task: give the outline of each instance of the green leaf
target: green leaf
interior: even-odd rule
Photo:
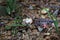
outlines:
[[[18,31],[19,30],[16,29],[12,30],[12,35],[16,35]]]
[[[51,14],[52,13],[46,10],[48,9],[44,9],[47,11],[48,15],[50,18],[51,19],[54,21],[55,29],[56,27],[56,32],[58,32],[58,24],[57,17]]]
[[[6,9],[8,14],[11,14],[10,8],[8,6]]]
[[[7,0],[7,13],[9,14],[14,10],[15,12],[16,6],[16,0]]]
[[[11,29],[11,27],[9,26],[5,26],[6,31],[7,30]]]

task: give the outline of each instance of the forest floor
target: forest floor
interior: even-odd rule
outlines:
[[[36,2],[33,1],[32,3],[30,0],[29,2],[22,2],[17,0],[17,5],[19,6],[17,8],[16,10],[18,10],[18,12],[14,12],[10,14],[6,14],[6,13],[4,9],[6,5],[5,1],[4,2],[2,1],[0,2],[0,40],[60,40],[60,3],[59,2],[51,1],[49,3],[48,1],[36,1]],[[51,13],[53,13],[56,12],[57,13],[56,16],[57,16],[57,20],[59,20],[58,22],[58,25],[59,27],[58,27],[58,31],[57,32],[55,27],[53,27],[54,25],[53,26],[51,22],[48,22],[50,19],[49,19],[49,16],[47,15],[47,13],[44,14],[44,10],[42,14],[41,11],[42,8],[49,8],[49,9]],[[55,11],[55,10],[59,10],[58,12]],[[45,19],[49,19],[49,20],[45,20]],[[40,21],[42,21],[41,23]],[[44,23],[46,24],[44,25]],[[46,28],[44,28],[45,26]],[[45,2],[46,2],[46,3]],[[41,5],[42,4],[42,5]],[[27,21],[26,21],[27,20]],[[45,20],[45,21],[44,20]],[[48,24],[49,23],[49,24]]]

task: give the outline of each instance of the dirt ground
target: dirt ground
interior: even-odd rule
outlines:
[[[6,4],[6,1],[5,0],[0,0],[0,40],[60,40],[60,1],[59,0],[17,0],[16,2],[18,2],[16,3],[17,4],[17,7],[15,12],[13,12],[10,15],[9,14],[6,14],[6,11],[5,8],[7,4]],[[59,10],[58,12],[56,12],[57,13],[56,16],[57,16],[57,20],[59,20],[58,22],[58,25],[59,27],[58,27],[58,31],[56,32],[56,28],[52,26],[51,26],[52,23],[51,22],[48,22],[49,20],[46,21],[46,22],[44,20],[46,19],[49,19],[49,17],[46,12],[46,14],[41,13],[41,10],[42,8],[50,8],[50,12],[53,13],[55,12],[55,10]],[[26,23],[26,24],[24,22],[22,22],[24,18],[25,19],[25,18],[31,18],[33,21],[30,21],[30,24],[29,23],[28,24]],[[48,22],[49,24],[48,24],[45,26],[46,28],[42,27],[43,25],[41,24]],[[13,23],[18,22],[16,24],[13,24]],[[40,22],[40,21],[44,21],[44,22]],[[21,24],[25,24],[25,26]],[[45,19],[42,19],[42,18],[45,18]],[[14,25],[12,26],[12,25]],[[18,11],[17,11],[18,10]],[[42,16],[41,15],[42,15]],[[41,18],[41,19],[40,18]],[[12,24],[12,25],[11,24]],[[20,25],[20,26],[19,25]],[[41,27],[41,28],[40,27]]]

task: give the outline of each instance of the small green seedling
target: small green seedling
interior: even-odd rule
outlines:
[[[8,14],[10,14],[15,11],[16,5],[16,0],[7,0],[7,5],[6,10]]]
[[[58,32],[58,22],[56,16],[51,14],[52,13],[48,11],[46,7],[45,9],[48,14],[48,15],[50,18],[51,19],[54,21],[55,29],[56,27],[56,32]]]

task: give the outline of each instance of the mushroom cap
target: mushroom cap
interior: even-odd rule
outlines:
[[[30,18],[25,18],[27,19],[23,19],[23,22],[27,23],[25,24],[30,24],[34,21]]]

